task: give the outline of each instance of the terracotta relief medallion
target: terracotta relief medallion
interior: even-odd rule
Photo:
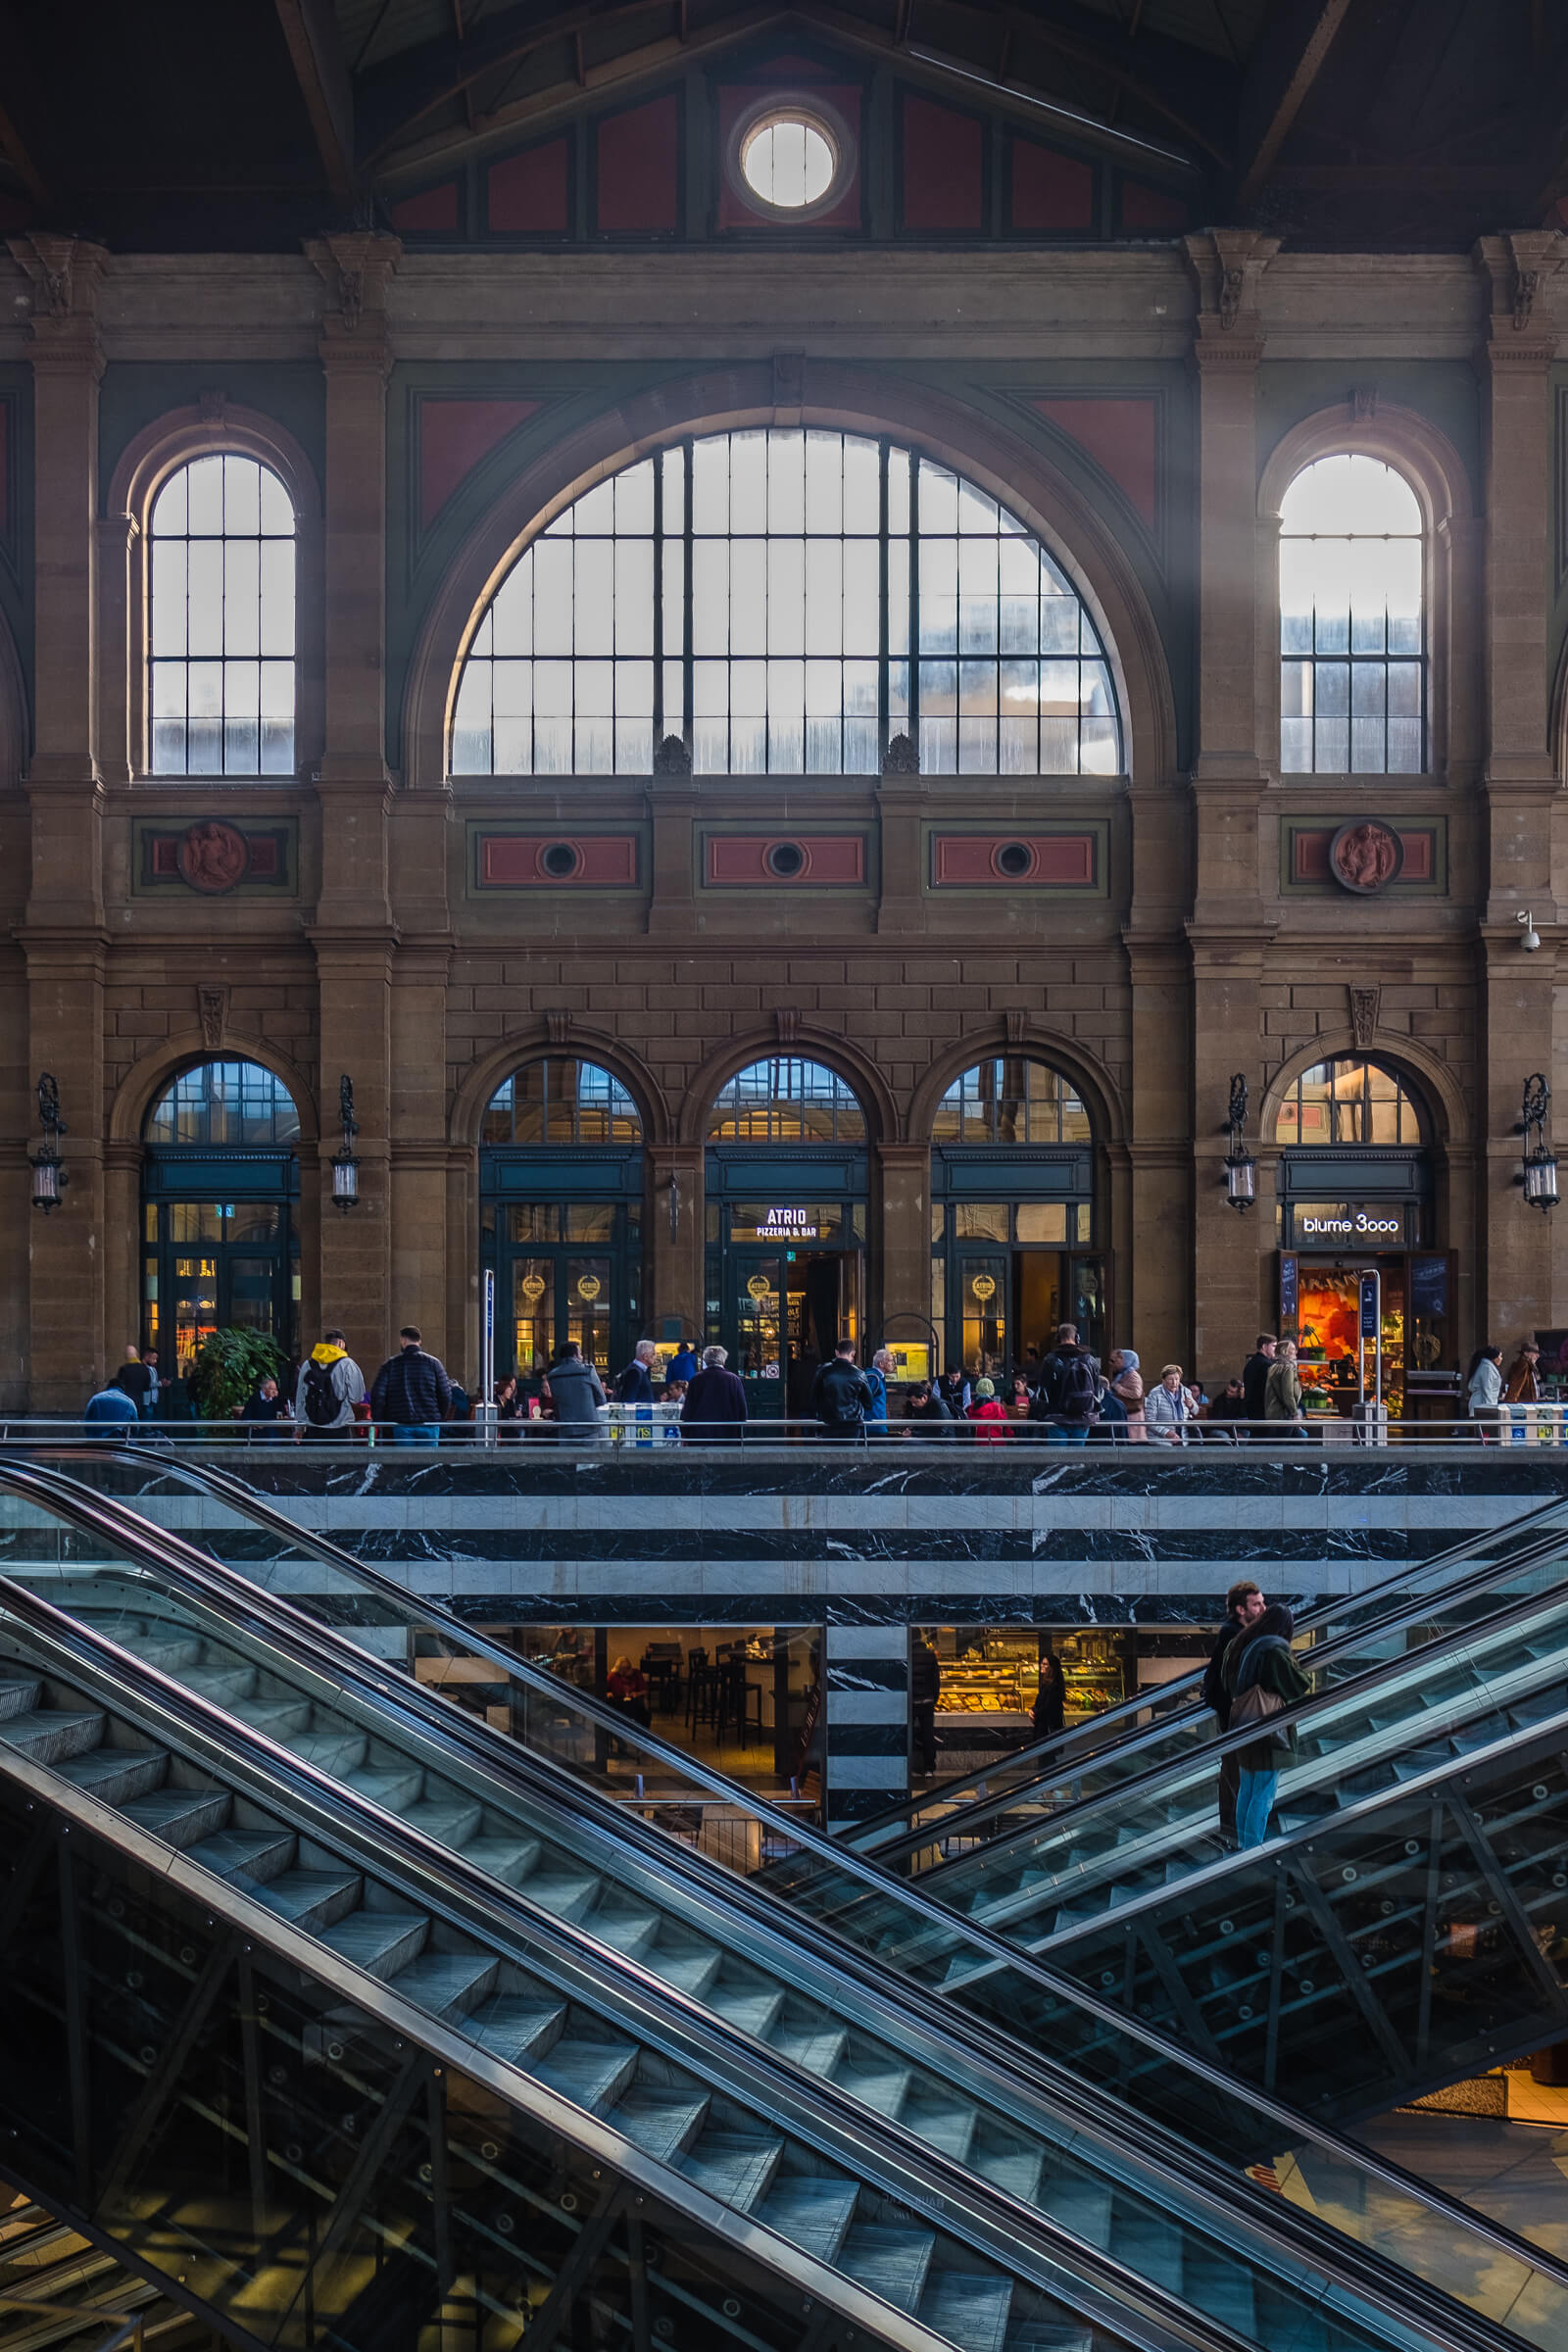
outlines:
[[[233,889],[245,876],[249,862],[249,849],[244,837],[232,826],[220,820],[204,820],[193,823],[179,839],[177,854],[178,870],[183,880],[192,888],[206,895],[220,895]]]
[[[1346,890],[1357,895],[1378,895],[1398,877],[1403,861],[1403,846],[1397,833],[1380,820],[1363,820],[1343,825],[1335,834],[1329,846],[1328,862],[1331,874]]]

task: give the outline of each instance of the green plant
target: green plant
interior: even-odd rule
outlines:
[[[228,1418],[244,1405],[264,1379],[270,1377],[284,1383],[288,1364],[279,1345],[270,1336],[249,1329],[218,1329],[208,1336],[188,1377],[189,1396],[198,1418],[214,1420]]]

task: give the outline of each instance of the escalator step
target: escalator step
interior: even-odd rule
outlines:
[[[96,1630],[146,1664],[168,1675],[181,1678],[186,1670],[199,1667],[204,1644],[197,1636],[150,1635],[118,1623],[112,1612],[93,1620]]]
[[[121,1809],[128,1820],[176,1848],[187,1848],[221,1829],[233,1801],[227,1789],[206,1791],[167,1786],[124,1801]]]
[[[729,1993],[727,2006],[723,1987],[714,1985],[723,1963],[723,1955],[717,1948],[690,1950],[660,1957],[659,1974],[661,1981],[679,1992],[714,2008],[733,2024],[750,2003],[752,2011],[769,2022],[782,2004],[782,1994],[738,1985]],[[756,2035],[764,2030],[764,2025],[747,2022],[740,2029]],[[758,2004],[770,2003],[764,2012]]]
[[[1256,2339],[1257,2317],[1250,2279],[1240,2264],[1222,2265],[1197,2252],[1190,2254],[1183,2268],[1181,2292],[1187,2302],[1249,2340]]]
[[[334,1778],[340,1778],[363,1759],[369,1745],[366,1736],[331,1728],[287,1734],[279,1742],[302,1761]]]
[[[917,2098],[906,2102],[899,2116],[901,2124],[928,2145],[960,2164],[967,2163],[979,2117],[977,2109],[959,2100],[924,2099]]]
[[[116,1805],[158,1788],[166,1777],[169,1760],[166,1751],[103,1746],[58,1765],[59,1776],[107,1803]]]
[[[898,2116],[908,2093],[913,2077],[910,2070],[896,2068],[871,2068],[849,2066],[841,2068],[834,2078],[835,2086],[881,2115],[890,2118]]]
[[[615,2102],[630,2083],[640,2057],[635,2045],[595,2043],[564,2036],[531,2070],[548,2085],[586,2111],[599,2112]]]
[[[709,2109],[709,2094],[692,2095],[634,2085],[613,2107],[608,2120],[636,2144],[658,2159],[668,2160],[679,2154],[698,2133]]]
[[[252,1699],[239,1702],[229,1710],[239,1719],[270,1739],[281,1741],[290,1735],[307,1731],[310,1725],[313,1709],[308,1700]]]
[[[662,1923],[660,1914],[653,1911],[613,1909],[607,1907],[596,1910],[586,1923],[588,1931],[596,1939],[627,1958],[636,1958],[657,1940]]]
[[[784,2147],[781,2140],[710,2132],[703,2133],[695,2147],[681,2159],[679,2169],[700,2187],[736,2210],[747,2212],[765,2195],[773,2180]]]
[[[505,1996],[489,2003],[479,2014],[467,2020],[467,2031],[473,2039],[497,2055],[513,2061],[522,2061],[535,2046],[545,2042],[566,2017],[566,2002],[542,2002],[514,1996]]]
[[[859,2195],[855,2183],[824,2178],[804,2177],[789,2179],[772,2187],[758,2209],[757,2219],[782,2237],[823,2262],[834,2263],[851,2227]]]
[[[589,1907],[599,1892],[602,1881],[590,1872],[569,1872],[552,1868],[530,1874],[520,1886],[528,1899],[559,1917],[572,1921]]]
[[[921,2299],[917,2315],[922,2326],[969,2352],[1003,2352],[1013,2296],[1012,2279],[945,2271],[929,2285]]]
[[[1110,2182],[1063,2176],[1057,2179],[1047,2178],[1040,2185],[1036,2196],[1043,2211],[1069,2232],[1103,2250],[1110,2246],[1113,2194]]]
[[[419,1955],[430,1928],[425,1916],[375,1912],[362,1909],[343,1918],[320,1934],[319,1940],[352,1964],[385,1980],[398,1974]]]
[[[293,1834],[286,1831],[261,1832],[221,1831],[205,1838],[189,1849],[190,1858],[219,1877],[261,1883],[274,1878],[292,1862],[296,1841]]]
[[[847,2032],[788,2026],[771,2037],[773,2046],[782,2057],[809,2072],[828,2079],[841,2062],[848,2042]]]
[[[1013,2151],[981,2151],[971,2160],[976,2173],[998,2189],[1027,2206],[1040,2203],[1040,2179],[1044,2161],[1044,2150],[1021,2148]]]
[[[913,2314],[922,2298],[935,2243],[935,2233],[915,2227],[899,2228],[858,2223],[851,2228],[840,2251],[837,2267],[896,2308]]]
[[[437,2018],[463,2016],[494,1990],[500,1972],[500,1958],[480,1953],[462,1954],[426,1951],[391,1979],[395,1989]]]
[[[405,1818],[409,1808],[417,1806],[421,1799],[425,1777],[418,1767],[383,1768],[363,1766],[342,1776],[346,1787],[385,1811]]]
[[[0,1726],[0,1740],[43,1765],[53,1765],[97,1747],[103,1739],[107,1720],[102,1711],[76,1712],[34,1708],[12,1717]]]
[[[242,1663],[193,1666],[180,1669],[175,1677],[183,1687],[218,1706],[232,1710],[234,1702],[254,1696],[258,1678],[258,1669]]]
[[[540,1850],[539,1840],[525,1837],[475,1837],[464,1841],[451,1840],[451,1850],[460,1853],[465,1860],[500,1882],[514,1887],[520,1886],[536,1863]]]
[[[40,1678],[23,1679],[10,1679],[0,1680],[0,1721],[9,1720],[34,1709],[41,1690]]]
[[[1176,2223],[1163,2220],[1144,2206],[1133,2211],[1113,2207],[1111,2223],[1111,2243],[1137,2240],[1139,2273],[1175,2294],[1182,2294],[1186,2247],[1182,2230]]]
[[[1010,2332],[1006,2340],[1005,2352],[1094,2352],[1095,2336],[1088,2327],[1069,2322],[1058,2326],[1036,2322],[1026,2322]]]
[[[399,1802],[394,1808],[408,1828],[450,1850],[466,1850],[482,1832],[483,1808],[479,1803],[454,1799],[420,1797],[412,1802]],[[384,1803],[378,1796],[374,1801]]]
[[[377,1922],[387,1920],[388,1914],[355,1914],[363,1893],[363,1879],[354,1873],[290,1869],[256,1886],[255,1897],[289,1923],[312,1932],[337,1930],[340,1922],[353,1923],[365,1915]],[[359,1955],[344,1950],[335,1934],[321,1936],[347,1957],[355,1958]]]

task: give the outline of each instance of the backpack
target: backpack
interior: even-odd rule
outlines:
[[[1041,1383],[1030,1408],[1030,1418],[1080,1424],[1091,1423],[1100,1417],[1097,1381],[1092,1358],[1081,1348],[1069,1354],[1056,1353],[1046,1359]]]
[[[319,1427],[330,1425],[336,1420],[341,1403],[332,1383],[333,1365],[320,1363],[313,1358],[306,1365],[304,1391],[304,1410],[309,1425]]]

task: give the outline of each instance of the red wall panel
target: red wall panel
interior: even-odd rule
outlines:
[[[600,888],[636,886],[638,875],[636,836],[572,836],[543,833],[535,835],[482,835],[479,844],[479,878],[482,885],[492,887]],[[577,853],[577,870],[564,876],[551,873],[543,863],[545,852],[561,843]]]
[[[1095,225],[1094,172],[1091,165],[1028,141],[1015,139],[1011,144],[1010,220],[1014,230],[1089,230]]]
[[[771,834],[757,836],[710,836],[707,843],[706,879],[710,886],[773,888],[854,886],[864,881],[864,844],[862,835],[818,836]],[[805,865],[792,876],[774,873],[766,864],[766,853],[775,843],[787,841],[805,853]]]
[[[903,223],[906,228],[980,232],[984,225],[984,129],[976,119],[906,93],[903,116]]]
[[[460,223],[460,190],[456,179],[388,205],[388,219],[397,230],[436,232],[457,230]]]
[[[935,886],[1020,888],[1044,886],[1092,889],[1097,885],[1097,838],[1094,834],[1038,836],[1000,833],[992,835],[936,835],[933,840],[932,879]],[[1032,865],[1024,874],[1010,875],[998,869],[997,853],[1015,842],[1031,852]]]
[[[600,122],[597,126],[597,228],[612,232],[652,232],[675,230],[679,223],[679,109],[673,93]]]
[[[560,138],[506,158],[492,167],[487,175],[487,216],[489,229],[497,233],[537,234],[566,233],[569,225],[568,153],[566,139]]]

